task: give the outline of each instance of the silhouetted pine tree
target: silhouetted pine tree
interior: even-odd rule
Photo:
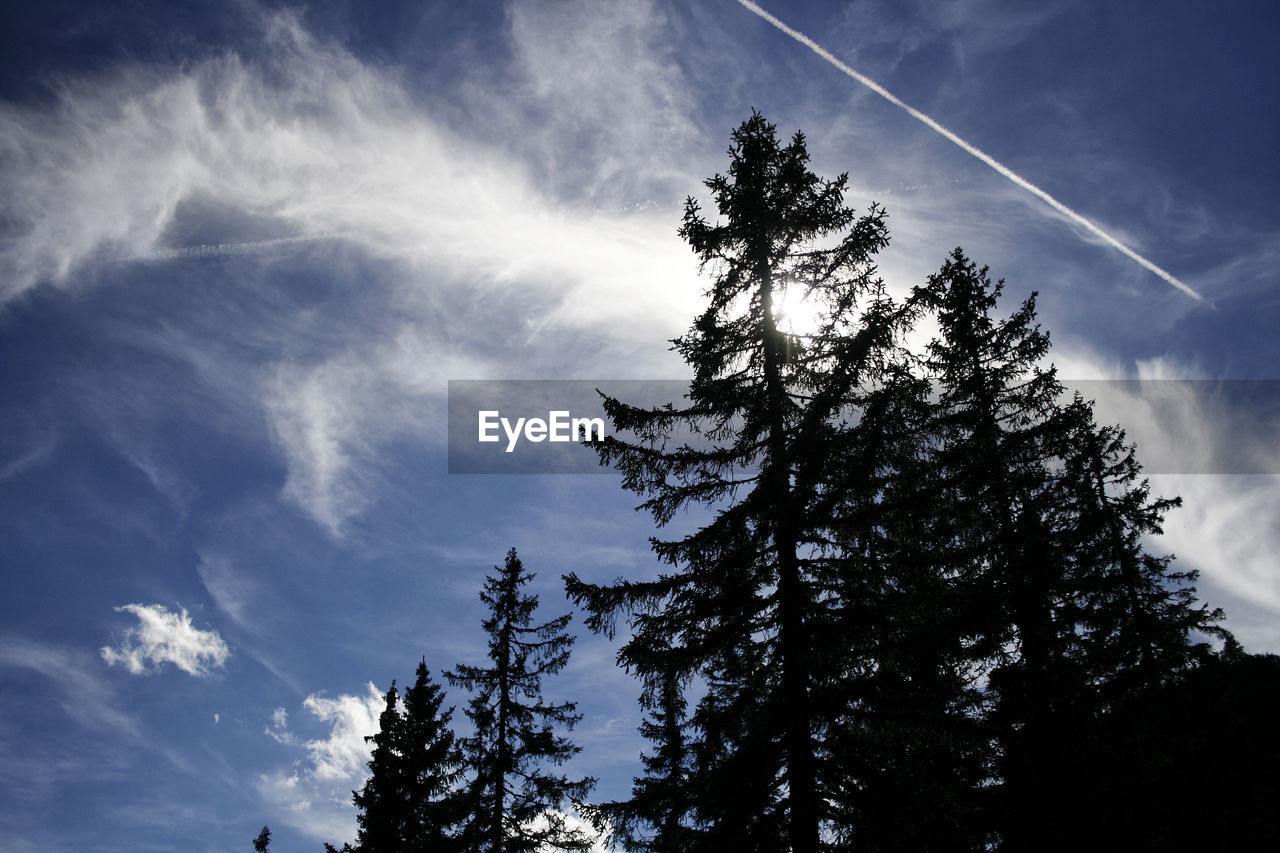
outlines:
[[[1091,784],[1079,763],[1099,719],[1127,695],[1168,679],[1212,655],[1199,633],[1234,641],[1216,624],[1222,614],[1195,604],[1189,576],[1171,571],[1169,559],[1144,553],[1141,537],[1159,531],[1160,518],[1176,502],[1151,500],[1131,451],[1116,430],[1096,428],[1089,405],[1078,399],[1066,405],[1053,367],[1044,365],[1049,338],[1036,324],[1034,294],[1004,321],[992,318],[1002,288],[957,249],[930,283],[941,334],[929,347],[929,368],[939,385],[934,462],[944,485],[936,505],[952,522],[951,536],[935,541],[940,573],[951,576],[981,619],[969,625],[968,664],[986,691],[986,720],[993,735],[989,813],[988,834],[1005,850],[1057,850],[1074,822],[1082,785]]]
[[[828,683],[820,686],[833,718],[824,743],[833,782],[828,796],[830,849],[866,851],[964,851],[981,849],[974,792],[985,777],[981,692],[971,684],[969,640],[981,628],[979,615],[960,576],[937,562],[937,544],[951,536],[952,522],[946,512],[941,474],[932,463],[935,409],[927,376],[914,358],[901,354],[857,405],[856,422],[832,430],[823,487],[830,517],[830,540],[822,550],[821,577],[829,607],[817,648],[831,658]]]
[[[487,578],[481,597],[491,614],[482,624],[488,636],[489,667],[459,665],[447,678],[475,693],[466,711],[476,731],[461,742],[472,779],[469,794],[469,813],[464,832],[467,849],[487,853],[529,853],[550,849],[587,850],[593,843],[588,833],[568,826],[562,808],[581,801],[596,783],[590,778],[573,781],[563,775],[548,772],[546,765],[561,765],[580,750],[556,729],[570,730],[581,718],[572,702],[548,705],[542,697],[542,678],[560,671],[567,664],[574,638],[564,632],[571,616],[566,614],[539,625],[532,624],[539,598],[521,591],[534,575],[525,572],[514,548],[507,555],[504,567]]]
[[[1091,405],[1077,395],[1064,411],[1071,428],[1066,437],[1060,491],[1071,555],[1071,574],[1081,593],[1075,604],[1091,680],[1098,686],[1098,703],[1104,711],[1170,681],[1174,677],[1215,657],[1208,641],[1216,638],[1233,654],[1237,643],[1220,625],[1223,613],[1195,601],[1195,571],[1175,571],[1171,557],[1146,553],[1143,537],[1160,533],[1165,512],[1180,505],[1180,499],[1152,499],[1148,482],[1142,478],[1134,444],[1126,444],[1123,430],[1115,426],[1100,427],[1095,422]]]
[[[673,346],[695,370],[686,408],[640,409],[606,397],[605,407],[617,431],[638,437],[633,445],[613,438],[597,445],[603,462],[620,470],[625,487],[647,497],[643,505],[661,526],[690,503],[709,506],[718,513],[710,524],[681,540],[653,542],[658,557],[675,569],[653,581],[596,586],[566,576],[567,591],[588,611],[592,628],[610,632],[619,614],[631,620],[632,634],[618,658],[653,690],[671,676],[696,680],[706,690],[688,719],[690,769],[684,784],[696,809],[683,825],[699,828],[706,849],[815,851],[836,780],[826,771],[823,742],[840,700],[830,695],[842,648],[823,649],[832,609],[831,562],[821,553],[830,541],[831,431],[841,429],[840,416],[873,381],[910,311],[886,298],[871,258],[887,241],[882,210],[860,216],[843,204],[846,176],[828,182],[809,171],[804,137],[780,145],[775,128],[756,113],[734,132],[729,174],[707,180],[721,218],[713,225],[690,198],[680,233],[714,277],[707,309]],[[817,329],[786,333],[779,327],[780,306],[788,290],[817,302],[827,313]],[[706,447],[668,446],[683,429],[704,438]],[[657,731],[659,754],[670,745]]]
[[[371,774],[359,792],[353,792],[353,798],[358,811],[357,819],[358,829],[357,842],[354,849],[371,853],[394,850],[400,840],[403,829],[408,820],[409,803],[406,774],[400,751],[401,716],[398,709],[399,695],[394,679],[385,696],[385,705],[379,719],[379,731],[366,739],[373,747],[368,765]]]
[[[569,574],[565,589],[587,611],[590,628],[612,635],[620,618],[631,629],[617,660],[642,680],[649,754],[629,800],[597,809],[630,850],[907,851],[1048,850],[1060,845],[1078,805],[1105,716],[1214,657],[1208,637],[1233,645],[1214,612],[1195,603],[1189,575],[1142,549],[1173,502],[1152,499],[1118,430],[1097,427],[1085,402],[1064,403],[1032,297],[1005,319],[994,317],[1001,288],[957,249],[940,271],[898,303],[888,297],[871,260],[888,239],[880,209],[860,217],[843,205],[844,176],[828,182],[811,174],[803,136],[781,145],[772,126],[756,113],[734,132],[729,173],[708,180],[720,219],[709,223],[691,198],[680,232],[713,277],[706,310],[673,346],[694,370],[687,405],[642,410],[606,396],[605,408],[618,434],[595,446],[662,527],[690,505],[707,506],[714,519],[688,536],[652,544],[667,569],[653,580],[589,584]],[[815,329],[785,332],[778,311],[789,290],[820,304],[822,317]],[[940,330],[924,353],[906,352],[904,334],[927,311]],[[681,688],[697,690],[698,702],[686,715]]]
[[[409,820],[405,828],[403,845],[399,849],[405,851],[445,851],[462,849],[455,831],[465,817],[466,800],[459,788],[464,769],[463,755],[449,726],[454,709],[441,710],[444,699],[443,688],[432,681],[424,659],[418,665],[414,685],[405,692],[400,732],[401,754],[410,802]]]
[[[253,846],[256,853],[268,853],[271,833],[268,826],[264,826],[253,842]]]
[[[387,693],[377,733],[366,739],[374,744],[369,764],[370,776],[360,792],[352,792],[359,814],[356,846],[344,845],[343,850],[364,853],[414,853],[418,851],[460,851],[464,849],[455,831],[465,817],[466,800],[459,786],[463,770],[462,756],[449,725],[453,709],[442,710],[444,695],[442,687],[432,681],[424,659],[417,667],[415,683],[404,693],[403,710],[394,681]]]
[[[654,853],[676,853],[704,847],[706,838],[699,829],[690,825],[695,808],[695,799],[688,785],[690,751],[686,739],[686,704],[677,674],[667,673],[655,690],[646,691],[641,700],[648,713],[640,728],[640,733],[654,745],[653,750],[640,758],[646,774],[635,780],[631,800],[594,805],[586,809],[597,829],[607,834],[608,841],[630,851],[650,851]]]
[[[952,537],[940,544],[941,571],[954,575],[985,615],[969,648],[977,672],[987,678],[1001,761],[995,772],[1002,781],[1005,798],[1000,834],[1009,845],[1035,825],[1051,836],[1053,784],[1060,779],[1049,770],[1060,764],[1063,727],[1079,723],[1075,703],[1082,700],[1077,637],[1058,605],[1070,596],[1065,553],[1049,529],[1056,504],[1051,467],[1061,448],[1065,424],[1057,401],[1063,390],[1052,368],[1041,365],[1049,349],[1048,336],[1036,325],[1034,296],[1004,321],[992,317],[1002,288],[957,249],[928,284],[935,298],[940,335],[928,347],[929,367],[939,386],[935,464],[944,477],[943,507],[952,520]]]
[[[1039,775],[1053,781],[1044,787],[1052,796],[1052,824],[1026,827],[1016,813],[1010,821],[1022,831],[1011,838],[1005,849],[1077,850],[1099,824],[1080,815],[1098,811],[1100,779],[1116,770],[1111,760],[1098,761],[1110,750],[1115,756],[1133,753],[1134,745],[1115,741],[1109,717],[1126,712],[1195,670],[1213,665],[1218,656],[1208,641],[1217,638],[1230,658],[1238,648],[1233,638],[1219,624],[1223,613],[1195,602],[1194,573],[1174,571],[1171,557],[1146,553],[1143,538],[1159,532],[1164,513],[1179,501],[1152,499],[1131,446],[1125,445],[1120,429],[1095,425],[1091,406],[1078,397],[1063,409],[1065,444],[1055,482],[1051,531],[1065,556],[1064,594],[1055,604],[1061,631],[1071,631],[1074,644],[1063,649],[1075,657],[1071,666],[1076,694],[1071,703],[1061,702],[1051,729],[1057,750],[1048,757],[1055,762]],[[1157,736],[1142,739],[1161,752],[1185,754],[1172,729],[1166,729]],[[1202,770],[1214,763],[1205,752]]]

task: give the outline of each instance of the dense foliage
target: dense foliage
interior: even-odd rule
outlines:
[[[1002,315],[1002,286],[957,248],[925,283],[894,297],[878,275],[874,257],[889,241],[883,209],[857,214],[844,204],[845,175],[829,181],[810,173],[804,136],[781,143],[773,126],[756,113],[734,132],[729,172],[706,181],[717,211],[713,220],[690,198],[680,231],[710,275],[706,309],[673,345],[694,372],[685,402],[648,409],[605,398],[616,434],[596,447],[661,528],[690,506],[704,507],[709,521],[686,535],[652,541],[662,569],[654,576],[594,585],[568,574],[565,588],[595,631],[623,636],[617,661],[638,678],[647,750],[629,799],[583,803],[594,782],[554,771],[579,751],[564,735],[580,718],[573,703],[544,701],[541,680],[563,669],[570,655],[569,614],[540,623],[515,549],[483,586],[489,661],[446,673],[451,685],[469,690],[470,735],[456,741],[424,662],[401,702],[393,682],[373,745],[369,780],[354,800],[360,811],[356,850],[526,851],[590,849],[595,839],[566,819],[571,807],[586,815],[609,842],[637,851],[1040,851],[1085,849],[1204,849],[1218,839],[1263,850],[1277,836],[1268,813],[1280,767],[1272,720],[1279,701],[1277,659],[1246,656],[1221,624],[1222,614],[1195,601],[1194,576],[1145,546],[1178,500],[1153,497],[1122,429],[1096,423],[1090,401],[1067,395],[1049,359],[1049,337],[1036,323],[1035,294]],[[1188,789],[1216,772],[1226,773],[1219,796],[1170,798],[1169,783]],[[798,328],[785,313],[800,297],[821,307],[813,326]],[[1237,728],[1197,729],[1203,716],[1234,714]],[[1173,830],[1183,813],[1195,813],[1195,832]]]
[[[713,520],[691,534],[653,546],[669,570],[652,579],[591,585],[570,574],[566,586],[594,629],[612,633],[624,617],[629,630],[618,660],[641,679],[651,750],[631,800],[599,806],[594,816],[625,847],[637,850],[1045,850],[1078,818],[1071,794],[1086,779],[1081,760],[1107,715],[1134,696],[1214,658],[1210,640],[1235,653],[1217,612],[1195,604],[1190,576],[1142,547],[1176,501],[1153,499],[1120,430],[1095,425],[1088,401],[1067,398],[1048,359],[1049,339],[1036,324],[1034,295],[1005,318],[998,315],[1001,286],[957,249],[929,281],[894,300],[876,274],[873,257],[888,241],[881,209],[858,215],[843,204],[844,176],[828,182],[810,173],[803,135],[783,145],[758,113],[734,132],[729,172],[707,181],[719,217],[711,223],[691,198],[681,232],[712,277],[706,310],[674,345],[694,372],[686,404],[644,409],[607,399],[617,437],[598,449],[662,527],[688,505],[706,505]],[[825,309],[814,328],[787,331],[782,309],[799,295]],[[908,347],[909,332],[936,328],[927,347]]]

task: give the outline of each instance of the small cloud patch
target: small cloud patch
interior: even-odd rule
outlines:
[[[275,709],[272,715],[270,727],[265,729],[265,733],[279,743],[287,745],[292,745],[296,743],[296,739],[288,729],[288,713],[283,707]]]
[[[171,612],[160,605],[129,604],[114,609],[118,612],[132,612],[140,621],[139,626],[128,630],[118,647],[104,646],[99,653],[109,665],[122,664],[133,674],[141,674],[160,669],[164,663],[171,663],[190,675],[197,676],[207,675],[212,668],[222,667],[230,654],[227,645],[216,632],[200,630],[193,625],[187,611]]]
[[[304,699],[303,706],[315,720],[328,726],[327,737],[303,740],[288,729],[288,713],[282,708],[275,709],[266,733],[277,742],[307,751],[307,758],[298,757],[287,767],[259,777],[257,787],[260,794],[275,811],[278,820],[319,841],[337,842],[354,840],[356,827],[352,791],[363,787],[372,746],[365,738],[378,732],[380,715],[385,706],[385,697],[372,683],[368,683],[363,695],[342,694],[335,699],[313,694]]]

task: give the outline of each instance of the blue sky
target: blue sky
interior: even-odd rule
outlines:
[[[0,33],[0,561],[0,830],[10,851],[238,850],[269,823],[281,853],[351,838],[363,743],[389,681],[409,678],[422,655],[435,674],[483,655],[478,588],[512,545],[533,572],[547,618],[568,609],[557,579],[568,570],[599,581],[652,571],[651,524],[612,476],[449,476],[445,462],[448,379],[651,379],[685,375],[665,344],[691,320],[703,289],[690,253],[675,235],[683,200],[725,164],[729,131],[757,107],[786,135],[803,128],[819,174],[849,173],[852,205],[885,204],[893,241],[879,264],[892,289],[919,284],[957,244],[1007,282],[1010,304],[1035,289],[1065,378],[1276,379],[1280,317],[1280,125],[1274,3],[780,2],[761,6],[1202,295],[1192,299],[736,2],[513,2],[271,5],[131,2],[12,4]],[[1176,553],[1251,651],[1280,651],[1280,483],[1274,475],[1153,476],[1156,490],[1185,497],[1155,548]],[[612,666],[614,648],[579,627],[573,664],[545,690],[580,703],[578,772],[601,777],[600,796],[622,796],[637,765],[635,686]],[[1128,426],[1198,435],[1216,416],[1170,382],[1163,398],[1120,401]],[[1279,470],[1272,429],[1230,435],[1269,471]],[[1211,471],[1214,447],[1200,440],[1190,450]]]

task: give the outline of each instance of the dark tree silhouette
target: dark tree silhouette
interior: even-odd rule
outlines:
[[[1060,533],[1071,555],[1068,571],[1078,590],[1078,612],[1089,678],[1098,686],[1097,702],[1104,711],[1168,682],[1170,678],[1216,659],[1207,640],[1218,639],[1229,656],[1240,651],[1233,637],[1220,626],[1224,614],[1195,600],[1196,571],[1176,571],[1171,557],[1148,554],[1142,541],[1148,535],[1159,534],[1165,513],[1181,504],[1180,499],[1152,499],[1133,445],[1127,443],[1120,427],[1096,425],[1091,406],[1077,396],[1063,411],[1068,425],[1057,501],[1069,522]]]
[[[936,411],[925,369],[915,359],[900,353],[874,386],[863,393],[850,424],[827,430],[834,446],[822,471],[824,510],[830,517],[830,539],[821,552],[819,577],[828,609],[815,647],[829,659],[827,681],[819,686],[831,717],[824,745],[832,779],[828,795],[830,849],[867,851],[984,850],[978,838],[976,790],[984,778],[985,739],[981,717],[982,693],[971,682],[971,643],[978,632],[981,611],[959,575],[938,562],[938,546],[954,534],[954,525],[946,509],[942,474],[933,463],[932,430]]]
[[[463,822],[467,803],[459,785],[463,771],[463,758],[449,725],[453,709],[442,710],[444,695],[442,688],[432,681],[424,659],[419,663],[414,684],[404,693],[403,708],[394,681],[387,693],[378,732],[366,739],[374,744],[369,764],[370,776],[361,790],[352,794],[359,813],[356,845],[344,845],[343,850],[364,853],[412,853],[416,851],[460,851],[464,849],[455,829]]]
[[[458,788],[464,769],[463,756],[450,725],[453,709],[441,710],[444,699],[443,688],[432,681],[424,659],[418,665],[414,684],[404,695],[404,713],[400,723],[401,747],[411,806],[403,850],[445,852],[461,848],[454,829],[463,821],[468,803]]]
[[[1108,847],[1141,853],[1280,849],[1280,826],[1274,809],[1280,794],[1280,656],[1244,654],[1236,650],[1126,697],[1112,712],[1099,721],[1077,763],[1081,785],[1075,821],[1067,827],[1059,848],[1077,850],[1097,846],[1097,839],[1106,838]]]
[[[668,678],[697,679],[705,692],[690,716],[690,766],[686,785],[698,796],[685,828],[698,826],[709,849],[816,851],[834,781],[824,769],[822,744],[833,698],[816,689],[839,682],[830,671],[813,669],[836,663],[815,644],[831,609],[821,550],[831,537],[826,489],[833,423],[878,370],[909,312],[887,298],[870,259],[887,242],[883,213],[876,207],[862,217],[843,204],[846,176],[828,182],[809,171],[806,142],[800,133],[784,147],[772,126],[756,113],[734,132],[729,174],[707,180],[721,219],[712,224],[690,198],[680,233],[714,277],[706,310],[673,346],[694,369],[687,407],[645,410],[606,397],[605,407],[617,431],[637,436],[636,444],[610,439],[598,445],[602,460],[621,471],[625,487],[647,497],[644,506],[661,526],[690,504],[708,505],[719,513],[709,525],[678,541],[654,541],[655,552],[676,570],[654,581],[596,586],[566,576],[568,594],[587,609],[591,628],[611,632],[618,615],[629,617],[633,631],[619,659],[647,683],[646,697],[657,697]],[[784,331],[781,307],[789,293],[827,307],[826,319],[815,329]],[[704,438],[704,446],[667,446],[682,429]],[[657,754],[673,750],[672,734],[659,727]]]
[[[686,737],[686,703],[676,674],[668,673],[660,683],[656,696],[644,696],[641,704],[652,709],[640,727],[640,733],[654,744],[653,752],[640,756],[646,774],[635,780],[630,800],[590,806],[585,810],[599,831],[607,832],[609,843],[620,844],[627,850],[672,853],[702,848],[705,834],[687,823],[693,819],[696,804],[688,783],[691,757]]]
[[[534,576],[525,571],[513,547],[507,555],[504,567],[487,578],[481,597],[491,613],[482,625],[488,636],[489,667],[461,665],[447,675],[451,682],[474,692],[466,712],[476,731],[461,743],[472,778],[469,795],[470,811],[464,833],[467,849],[489,853],[530,853],[546,849],[589,850],[593,839],[583,831],[569,826],[562,810],[567,803],[578,804],[594,786],[595,779],[570,780],[567,776],[550,772],[545,765],[560,765],[581,750],[556,730],[570,730],[581,718],[572,702],[549,704],[542,697],[542,678],[560,671],[568,662],[574,637],[565,633],[570,617],[566,614],[539,625],[533,625],[538,598],[521,590]]]
[[[268,853],[271,833],[269,827],[264,825],[261,831],[255,839],[253,843],[254,850],[258,853]]]
[[[1035,299],[1029,299],[1005,321],[991,317],[1002,289],[957,250],[930,281],[941,334],[928,346],[928,365],[939,386],[934,464],[944,473],[943,502],[955,534],[943,544],[943,571],[957,578],[986,616],[970,649],[975,667],[989,678],[992,718],[1001,733],[999,749],[1006,801],[1000,834],[1008,847],[1020,848],[1027,832],[1051,836],[1052,787],[1060,728],[1078,719],[1072,704],[1082,700],[1074,633],[1057,603],[1069,598],[1066,552],[1056,544],[1050,527],[1055,503],[1050,466],[1061,447],[1064,425],[1057,399],[1063,390],[1052,369],[1040,366],[1049,349],[1049,338],[1035,324]]]
[[[1063,389],[1052,366],[1043,366],[1050,340],[1036,323],[1034,294],[1005,320],[993,318],[1002,287],[957,249],[928,285],[941,332],[928,348],[928,365],[940,388],[934,423],[934,464],[943,487],[935,504],[950,519],[953,535],[933,543],[940,575],[952,578],[982,615],[967,646],[969,668],[986,679],[986,724],[994,737],[989,832],[1005,850],[1056,850],[1079,818],[1075,806],[1085,778],[1073,771],[1097,721],[1121,700],[1213,657],[1205,637],[1217,636],[1229,650],[1235,643],[1219,624],[1222,614],[1194,603],[1193,574],[1172,572],[1170,558],[1146,554],[1141,539],[1159,531],[1163,514],[1178,502],[1151,499],[1132,451],[1116,428],[1097,428],[1090,405],[1079,398],[1063,405]]]
[[[1153,499],[1119,428],[1097,426],[1086,400],[1064,401],[1031,297],[1004,320],[994,316],[1002,287],[957,250],[928,282],[895,302],[877,277],[871,258],[888,241],[882,210],[860,217],[843,204],[844,176],[829,182],[811,174],[803,135],[782,146],[772,126],[756,113],[734,132],[729,173],[708,180],[720,219],[709,223],[690,199],[680,232],[713,277],[706,310],[673,346],[694,370],[687,405],[642,409],[605,397],[617,435],[595,446],[662,527],[693,504],[708,507],[713,520],[685,537],[652,542],[665,571],[655,578],[596,585],[566,575],[566,591],[587,611],[590,628],[612,635],[620,618],[631,629],[617,660],[642,680],[643,732],[652,745],[629,800],[602,806],[593,813],[630,850],[942,851],[1059,849],[1075,823],[1096,742],[1109,715],[1237,650],[1218,613],[1195,602],[1192,575],[1143,549],[1175,501]],[[778,307],[799,292],[820,306],[814,329],[787,332]],[[902,342],[921,317],[937,323],[938,334],[925,351],[911,352]],[[682,691],[690,688],[700,697],[688,714]]]

